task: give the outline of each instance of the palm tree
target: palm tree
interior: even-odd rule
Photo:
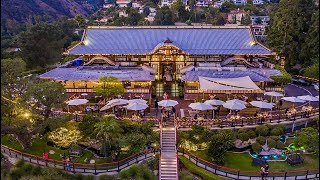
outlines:
[[[96,134],[96,138],[103,139],[104,144],[104,154],[106,158],[107,156],[107,145],[111,150],[112,145],[116,144],[117,142],[120,138],[121,134],[123,131],[119,123],[113,118],[115,117],[103,117],[100,122],[96,123],[94,127],[95,127],[94,133]]]

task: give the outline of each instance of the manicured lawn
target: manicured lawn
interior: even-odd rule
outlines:
[[[196,175],[201,177],[206,180],[213,180],[228,179],[216,175],[204,169],[197,166],[190,161],[186,158],[182,156],[179,156],[179,159],[184,166],[192,173]]]
[[[2,144],[11,148],[17,150],[21,151],[23,148],[21,144],[13,137],[15,136],[7,135],[1,135],[1,144]]]
[[[62,160],[60,156],[61,155],[66,154],[66,156],[68,155],[68,151],[66,150],[62,150],[62,149],[50,146],[47,145],[47,141],[44,139],[38,137],[38,138],[33,139],[32,143],[32,147],[31,147],[27,150],[23,150],[21,145],[13,136],[9,135],[1,135],[1,144],[2,144],[9,147],[29,154],[36,155],[42,157],[44,150],[47,151],[53,150],[56,153],[52,154],[49,154],[49,158],[52,159],[58,160]],[[111,157],[105,158],[98,158],[94,157],[92,153],[88,150],[84,150],[82,155],[79,157],[74,157],[72,161],[74,162],[81,163],[85,163],[84,160],[87,159],[91,158],[92,159],[97,163],[113,162]],[[125,153],[120,154],[120,159],[123,159],[129,156]]]
[[[269,162],[270,170],[271,171],[283,172],[288,171],[296,170],[309,169],[319,168],[319,157],[318,157],[314,155],[307,155],[306,154],[302,155],[303,159],[304,159],[304,163],[299,165],[291,166],[286,162]],[[254,171],[260,171],[260,166],[254,166],[251,164],[252,160],[251,156],[247,153],[237,153],[227,152],[224,166],[236,169]],[[212,160],[207,156],[206,151],[199,151],[197,152],[193,152],[193,153],[201,158],[210,161]]]

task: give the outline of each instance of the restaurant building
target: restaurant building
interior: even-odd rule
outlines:
[[[79,56],[79,58],[65,64],[41,75],[40,78],[56,80],[64,84],[68,92],[72,93],[79,92],[91,92],[101,76],[114,76],[124,83],[127,93],[143,93],[149,95],[159,96],[166,92],[178,97],[178,92],[185,95],[185,99],[192,99],[193,94],[204,93],[261,93],[268,88],[274,87],[273,81],[270,76],[282,74],[274,68],[275,54],[255,40],[251,29],[247,26],[232,27],[228,26],[195,27],[191,26],[160,26],[126,27],[99,27],[89,27],[85,30],[81,42],[66,51],[65,54]],[[257,87],[252,86],[253,82]]]

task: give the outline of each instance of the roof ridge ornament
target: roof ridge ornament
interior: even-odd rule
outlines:
[[[166,43],[172,43],[172,41],[168,38],[163,42]]]

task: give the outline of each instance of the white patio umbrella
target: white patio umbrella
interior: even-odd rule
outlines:
[[[127,101],[129,102],[127,103],[142,103],[146,104],[148,102],[146,100],[142,99],[132,99]]]
[[[214,99],[212,100],[207,100],[203,103],[209,104],[215,106],[222,105],[226,102],[219,100]]]
[[[245,104],[243,103],[241,103],[237,102],[239,103],[235,102],[226,102],[228,103],[224,103],[223,106],[225,108],[232,110],[241,110],[246,108]]]
[[[290,102],[297,103],[302,103],[306,101],[301,99],[300,99],[296,97],[290,96],[292,97],[284,97],[280,99]]]
[[[122,105],[130,103],[127,101],[129,100],[124,99],[115,99],[108,101],[107,105]]]
[[[274,105],[274,103],[269,103],[262,101],[251,101],[250,104],[261,109],[272,109]]]
[[[319,99],[319,95],[318,96],[314,96]]]
[[[277,97],[281,97],[285,96],[281,93],[273,91],[269,92],[265,92],[264,95],[271,96],[271,103],[272,101],[272,97],[276,97],[276,101],[277,101]]]
[[[300,96],[296,97],[302,100],[309,101],[309,102],[312,101],[319,101],[319,96],[318,98],[310,95],[306,95],[304,96]]]
[[[148,106],[147,104],[143,103],[139,103],[135,102],[137,103],[129,103],[128,105],[124,106],[127,110],[133,110],[137,111],[146,109]]]
[[[161,100],[163,101],[159,101],[158,104],[159,106],[168,107],[177,106],[175,105],[179,104],[177,101],[173,100]]]
[[[205,103],[193,103],[189,104],[189,107],[195,110],[211,110],[214,108],[210,105]]]
[[[85,104],[89,101],[86,99],[75,99],[65,102],[69,105],[76,105],[74,106]]]
[[[246,104],[248,104],[246,102],[238,99],[232,99],[234,100],[229,100],[225,102],[228,103],[241,103],[245,105]]]
[[[87,96],[89,94],[86,93],[82,93],[81,96]]]
[[[265,92],[264,95],[276,97],[282,97],[285,96],[281,93],[279,93],[274,91],[273,91],[271,92]]]
[[[101,108],[100,111],[104,111],[111,108],[111,107],[115,107],[114,106],[113,104],[109,105],[106,105]]]

